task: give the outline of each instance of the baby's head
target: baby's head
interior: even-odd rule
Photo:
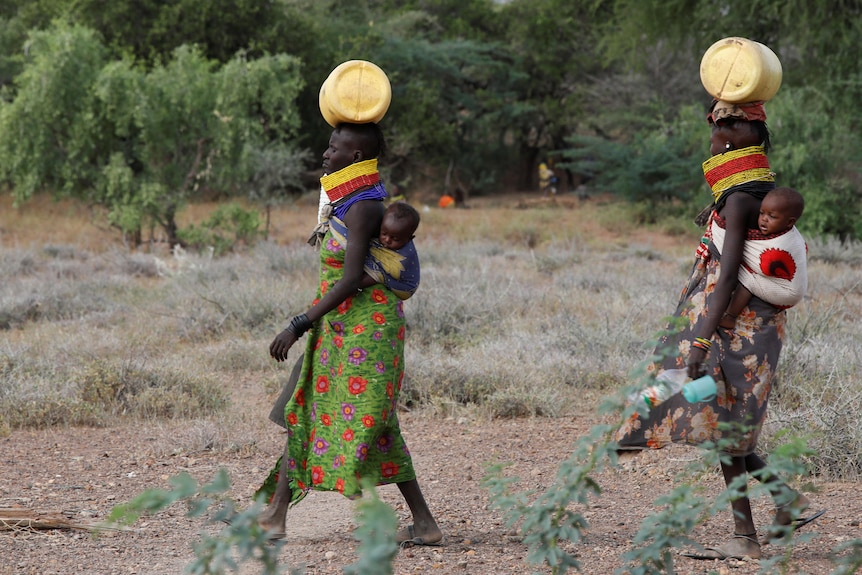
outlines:
[[[403,247],[413,238],[420,221],[419,213],[411,206],[405,202],[398,201],[392,203],[385,212],[381,224],[379,239],[382,245],[388,249],[397,250]]]
[[[804,208],[804,200],[801,194],[792,188],[781,187],[770,191],[762,200],[758,222],[760,231],[765,235],[776,234],[790,229],[802,215]]]

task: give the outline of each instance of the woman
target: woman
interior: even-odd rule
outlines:
[[[657,349],[658,354],[676,347],[682,356],[665,358],[656,371],[686,366],[692,379],[708,372],[716,381],[719,393],[711,402],[688,404],[680,393],[655,408],[645,417],[635,415],[621,428],[618,438],[621,449],[659,448],[671,442],[700,443],[719,440],[728,460],[721,465],[726,484],[749,472],[768,485],[777,505],[774,523],[767,535],[767,540],[782,536],[820,516],[799,517],[810,504],[806,498],[772,476],[764,475],[765,463],[754,451],[766,413],[767,403],[784,336],[785,312],[754,296],[739,316],[733,329],[718,329],[736,286],[745,240],[759,238],[758,221],[761,199],[776,185],[766,157],[770,144],[763,103],[733,104],[714,100],[707,117],[711,128],[710,149],[712,158],[704,163],[705,176],[713,191],[714,202],[708,211],[707,231],[698,251],[691,277],[682,294],[675,316],[688,319],[688,325],[680,332],[664,337]],[[692,557],[704,559],[760,558],[761,551],[748,497],[743,495],[732,502],[735,532],[729,542]],[[723,246],[712,240],[711,229],[724,229]],[[732,424],[730,428],[719,428],[718,423]]]
[[[383,136],[376,124],[338,124],[323,155],[324,176],[320,181],[329,199],[332,213],[322,230],[320,282],[314,305],[304,314],[297,316],[272,342],[269,353],[278,362],[286,360],[289,350],[307,330],[309,334],[296,391],[284,411],[289,436],[271,500],[258,521],[276,537],[283,537],[287,508],[311,489],[337,491],[351,498],[361,495],[360,479],[370,479],[374,484],[396,483],[413,515],[413,524],[399,531],[396,538],[399,543],[434,544],[443,536],[424,500],[397,419],[396,407],[404,371],[403,353],[405,323],[401,300],[382,284],[361,290],[365,263],[371,239],[377,237],[384,212],[385,191],[377,173],[377,158],[384,145]]]

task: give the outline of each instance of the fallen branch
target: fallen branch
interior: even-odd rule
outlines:
[[[96,531],[105,529],[105,527],[95,522],[82,521],[73,521],[66,512],[58,511],[34,510],[21,507],[0,508],[0,531],[18,530],[23,529],[39,530],[62,529],[74,529],[90,531]]]

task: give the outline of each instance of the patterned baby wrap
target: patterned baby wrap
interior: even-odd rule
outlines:
[[[744,244],[743,255],[743,263],[738,273],[739,280],[752,294],[777,307],[788,308],[800,302],[804,296],[807,289],[807,247],[804,239],[795,226],[779,234],[765,236],[758,230],[749,230]],[[725,230],[722,218],[713,217],[710,227],[710,234],[720,253],[723,249]]]

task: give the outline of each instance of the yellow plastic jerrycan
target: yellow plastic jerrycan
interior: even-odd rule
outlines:
[[[319,105],[321,113],[328,124],[334,127],[340,123],[377,123],[385,116],[391,102],[391,87],[388,77],[382,69],[371,62],[360,60],[350,60],[339,65],[330,74],[321,87],[319,94]]]
[[[771,49],[761,43],[739,37],[729,37],[714,43],[703,55],[700,67],[700,74],[702,83],[707,92],[715,98],[731,103],[741,103],[770,100],[777,92],[782,82],[782,68],[779,59]]]

